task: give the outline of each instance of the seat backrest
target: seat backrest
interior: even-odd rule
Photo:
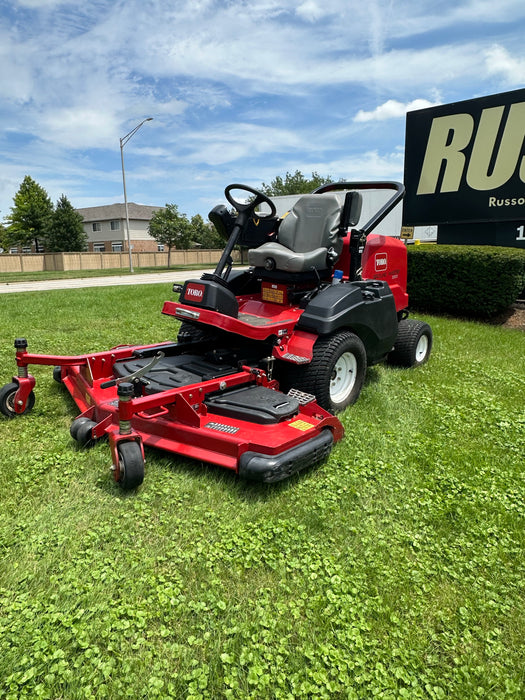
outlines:
[[[341,205],[337,197],[331,193],[325,194],[313,194],[301,196],[280,224],[278,232],[278,242],[296,253],[305,253],[323,247],[328,249],[332,247],[338,247],[338,234],[341,217]]]

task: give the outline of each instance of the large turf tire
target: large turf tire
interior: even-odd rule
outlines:
[[[399,322],[398,335],[393,349],[388,356],[388,362],[396,366],[408,368],[420,366],[427,361],[431,353],[433,338],[432,330],[427,323],[413,319],[404,319]]]
[[[15,406],[14,399],[19,387],[18,383],[13,382],[5,385],[0,389],[0,413],[1,413],[8,418],[13,418],[19,415],[22,415],[29,412],[33,407],[35,403],[35,396],[33,391],[30,392],[26,405],[26,407],[22,414],[17,413],[15,410]]]
[[[330,336],[319,338],[314,345],[312,361],[306,365],[292,365],[284,379],[284,366],[280,368],[283,378],[282,383],[289,388],[294,388],[306,393],[314,395],[320,406],[334,413],[341,411],[356,401],[364,384],[367,366],[366,352],[363,344],[359,337],[349,331],[341,331]]]

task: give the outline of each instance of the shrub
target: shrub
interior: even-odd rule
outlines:
[[[486,318],[503,311],[513,304],[519,296],[525,285],[525,251],[518,249],[490,246],[439,245],[435,246],[416,246],[408,248],[408,292],[412,306],[434,312]]]

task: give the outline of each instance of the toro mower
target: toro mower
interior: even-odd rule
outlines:
[[[408,319],[406,284],[407,265],[405,243],[395,238],[371,233],[404,196],[403,185],[393,182],[337,182],[300,197],[286,216],[278,218],[274,202],[256,189],[242,185],[229,185],[224,193],[233,210],[221,205],[210,211],[210,219],[227,243],[214,272],[173,287],[179,301],[166,301],[161,312],[182,322],[176,340],[152,345],[118,346],[107,351],[75,356],[30,354],[25,338],[15,339],[17,375],[0,390],[0,411],[9,418],[24,414],[33,408],[35,379],[28,371],[30,365],[54,365],[54,378],[67,389],[81,412],[71,425],[70,434],[82,447],[108,436],[114,479],[124,489],[134,489],[143,482],[145,445],[227,468],[248,479],[274,483],[323,460],[344,431],[335,414],[354,402],[362,389],[367,366],[385,359],[407,367],[425,363],[431,350],[432,332],[426,323]],[[386,190],[387,200],[365,224],[357,228],[366,190]],[[248,249],[249,269],[233,270],[232,254],[235,245]]]

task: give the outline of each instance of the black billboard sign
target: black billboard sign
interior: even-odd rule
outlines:
[[[407,225],[420,225],[470,222],[525,221],[525,88],[515,91],[409,112],[406,121],[405,166],[405,184],[406,190],[403,223]]]

